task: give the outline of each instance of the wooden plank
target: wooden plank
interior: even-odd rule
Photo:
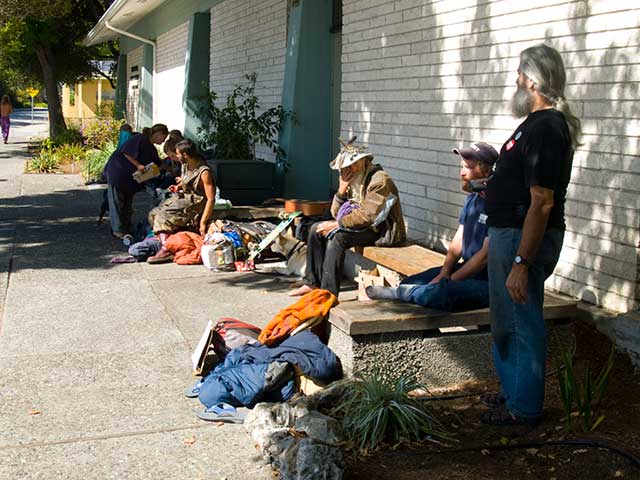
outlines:
[[[412,304],[400,302],[381,301],[363,302],[352,301],[342,303],[331,310],[329,320],[332,325],[350,335],[358,335],[406,331],[420,331],[451,327],[463,327],[477,325],[488,325],[490,321],[488,308],[470,311],[453,313],[425,308]],[[577,311],[577,301],[565,299],[553,294],[547,294],[545,298],[544,315],[545,319],[550,320],[574,317]]]
[[[235,218],[242,220],[256,220],[268,218],[278,218],[280,214],[286,211],[281,207],[267,207],[245,206],[235,206],[227,209],[214,209],[211,217],[211,221],[218,219]]]
[[[445,255],[427,249],[418,245],[410,245],[402,247],[365,247],[361,255],[377,263],[407,276],[417,274],[433,267],[440,266],[444,263]]]

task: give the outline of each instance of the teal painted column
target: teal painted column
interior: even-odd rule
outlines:
[[[142,132],[142,128],[152,126],[153,122],[153,56],[154,54],[152,45],[144,44],[143,49],[143,53],[142,64],[140,68],[139,98],[138,111],[138,122],[137,129]]]
[[[210,37],[210,12],[194,13],[191,18],[189,27],[187,53],[185,69],[185,83],[182,103],[185,114],[185,122],[184,135],[193,140],[197,139],[197,131],[201,124],[197,114],[202,99],[209,93]]]
[[[125,118],[127,89],[127,74],[126,63],[127,55],[119,55],[117,69],[117,75],[114,106],[114,117],[117,119],[121,119]]]
[[[286,121],[279,139],[288,156],[289,168],[287,172],[280,171],[280,177],[284,176],[284,194],[289,197],[312,199],[329,199],[331,186],[331,173],[328,165],[331,159],[331,144],[338,139],[331,139],[331,121],[332,103],[331,92],[332,40],[330,31],[332,20],[332,0],[301,0],[290,12],[282,102],[283,108],[295,112],[295,121]]]

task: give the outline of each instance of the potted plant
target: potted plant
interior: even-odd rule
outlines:
[[[259,100],[255,94],[256,73],[245,75],[248,84],[237,85],[227,97],[225,102],[218,102],[219,96],[215,91],[209,92],[199,111],[199,116],[203,126],[198,128],[198,137],[201,147],[208,152],[207,157],[211,159],[217,183],[224,198],[228,198],[235,204],[247,204],[258,203],[275,195],[275,167],[286,169],[286,153],[279,145],[277,139],[284,120],[293,115],[280,105],[261,111]],[[256,147],[259,143],[271,149],[277,163],[267,162],[256,158]]]

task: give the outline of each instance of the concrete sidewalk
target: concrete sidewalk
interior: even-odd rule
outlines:
[[[242,426],[226,424],[220,427],[198,420],[192,412],[200,403],[183,397],[183,389],[192,383],[190,355],[208,319],[229,315],[262,326],[280,309],[293,302],[285,293],[286,284],[263,275],[208,272],[201,266],[129,264],[112,265],[107,262],[111,256],[125,253],[125,248],[110,237],[108,225],[95,225],[102,191],[86,189],[78,175],[23,175],[26,152],[25,138],[38,130],[27,123],[14,126],[9,145],[0,145],[0,400],[0,479],[249,479],[272,478]]]

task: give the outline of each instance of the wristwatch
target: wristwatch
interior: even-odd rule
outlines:
[[[514,260],[514,263],[517,265],[523,265],[528,267],[531,265],[530,262],[523,257],[519,255],[517,255]]]

